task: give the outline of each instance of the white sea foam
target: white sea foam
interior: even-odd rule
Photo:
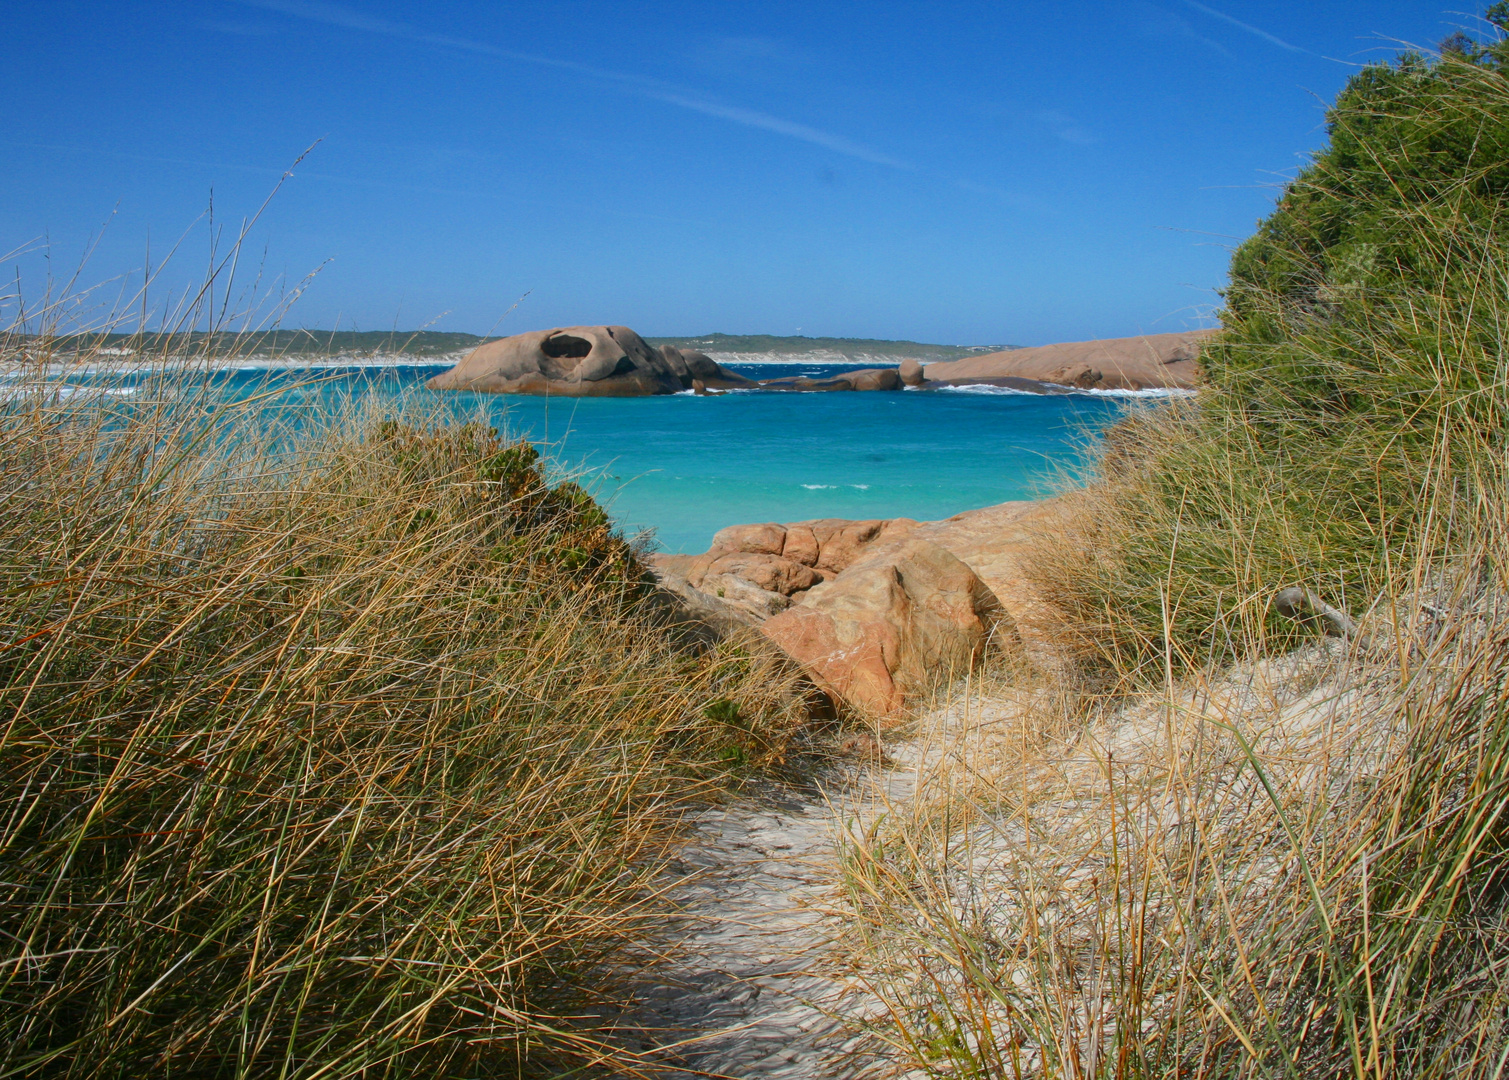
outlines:
[[[138,388],[132,387],[112,387],[106,388],[87,386],[75,386],[71,385],[51,388],[49,392],[61,397],[70,397],[78,395],[96,395],[101,394],[111,396],[132,396],[138,392]]]
[[[138,387],[103,387],[67,385],[40,387],[35,385],[29,386],[11,386],[0,389],[0,400],[24,398],[39,391],[46,399],[57,400],[72,398],[78,396],[98,396],[127,397],[138,393]]]
[[[429,357],[403,355],[362,355],[340,354],[328,357],[271,357],[255,355],[234,358],[191,356],[154,357],[148,360],[131,360],[127,350],[100,350],[86,359],[66,359],[48,364],[43,373],[49,375],[135,375],[184,370],[196,373],[218,373],[232,371],[322,371],[348,369],[389,369],[401,367],[453,366],[464,354],[458,353]],[[16,377],[37,372],[35,368],[23,373],[18,369],[0,372],[0,377]],[[122,359],[100,360],[101,355],[120,355]]]
[[[1077,390],[1073,392],[1096,396],[1143,398],[1179,398],[1193,396],[1198,392],[1192,389],[1168,388],[1152,388],[1136,390],[1128,389],[1091,389]]]
[[[966,385],[950,385],[937,388],[945,392],[974,394],[997,395],[1044,396],[1035,392],[988,384],[970,384]]]
[[[858,490],[865,491],[869,490],[870,485],[866,484],[853,484],[849,486],[854,488]]]
[[[808,490],[828,490],[835,489],[838,485],[816,484],[802,484],[801,486]]]
[[[1172,398],[1193,396],[1197,391],[1187,389],[1167,388],[1154,388],[1135,390],[1129,389],[1063,388],[1069,396],[1085,396],[1127,398]],[[965,384],[939,387],[942,391],[960,393],[995,395],[1018,395],[1039,397],[1046,395],[1039,392],[989,384]]]
[[[239,371],[329,370],[355,368],[387,369],[412,366],[449,366],[459,362],[464,353],[457,353],[431,357],[418,357],[401,354],[392,355],[360,356],[341,354],[331,357],[309,358],[273,358],[253,356],[240,361],[235,369]]]

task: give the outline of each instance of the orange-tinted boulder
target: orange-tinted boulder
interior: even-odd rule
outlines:
[[[715,558],[726,554],[741,553],[781,555],[785,544],[786,528],[782,525],[774,523],[729,526],[716,533],[707,554]]]
[[[939,545],[926,540],[904,539],[865,555],[833,580],[810,590],[797,605],[762,622],[760,630],[837,696],[866,712],[893,716],[937,681],[965,674],[984,649],[1002,612],[993,595],[972,570]]]
[[[740,578],[764,590],[785,596],[810,588],[819,583],[821,577],[809,567],[771,554],[740,552],[719,557],[713,561],[706,575],[728,575]]]

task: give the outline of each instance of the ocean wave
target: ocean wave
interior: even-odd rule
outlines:
[[[1193,396],[1197,391],[1177,388],[1119,389],[1074,388],[1064,387],[1062,393],[1068,396],[1080,396],[1126,398],[1173,398]],[[947,392],[994,395],[1011,395],[1040,397],[1048,395],[1040,392],[987,384],[946,385],[937,389]]]
[[[122,355],[121,359],[62,360],[49,363],[42,372],[47,375],[138,375],[174,371],[188,371],[192,373],[212,373],[264,371],[319,371],[353,369],[391,369],[407,367],[447,367],[456,364],[463,354],[457,353],[431,358],[396,355],[359,356],[345,354],[315,358],[250,356],[244,357],[211,357],[181,356],[159,357],[147,360],[134,360]],[[15,377],[37,373],[34,367],[29,371],[0,371],[0,378]]]
[[[137,393],[139,388],[133,387],[103,387],[70,385],[52,386],[31,385],[0,387],[0,400],[13,400],[39,393],[44,397],[51,400],[59,400],[82,396],[100,396],[123,397],[131,396]]]
[[[1139,398],[1176,398],[1193,396],[1198,392],[1192,389],[1170,388],[1150,388],[1137,390],[1127,389],[1075,389],[1073,393],[1095,396]]]
[[[444,367],[453,366],[462,358],[462,353],[432,358],[422,358],[403,355],[389,356],[360,356],[340,355],[315,359],[249,357],[236,363],[236,371],[272,371],[366,369],[391,369],[405,367]]]
[[[802,484],[801,486],[808,490],[829,490],[836,489],[838,485],[820,484]]]
[[[951,385],[939,387],[939,391],[958,393],[994,395],[1010,395],[1040,397],[1045,395],[1030,391],[989,384],[968,384],[966,385]]]

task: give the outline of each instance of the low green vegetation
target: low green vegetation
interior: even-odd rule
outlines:
[[[428,331],[331,331],[300,329],[270,329],[258,331],[189,331],[136,333],[108,330],[98,332],[37,335],[14,334],[11,344],[18,349],[43,349],[57,355],[73,353],[99,357],[138,357],[147,362],[157,357],[218,358],[257,356],[310,358],[332,356],[412,356],[418,363],[467,351],[490,339],[467,333]]]
[[[1501,1076],[1509,1049],[1509,988],[1502,965],[1509,924],[1509,834],[1501,814],[1509,787],[1509,716],[1502,673],[1509,668],[1509,483],[1509,42],[1485,47],[1459,43],[1433,60],[1411,53],[1354,75],[1327,115],[1330,143],[1287,187],[1275,210],[1234,254],[1221,338],[1202,355],[1208,386],[1186,409],[1133,419],[1110,437],[1103,482],[1083,498],[1080,543],[1092,556],[1071,580],[1061,560],[1045,554],[1045,582],[1065,618],[1060,628],[1090,664],[1124,687],[1158,685],[1181,676],[1206,686],[1224,666],[1312,641],[1317,629],[1279,618],[1272,599],[1295,584],[1381,629],[1360,674],[1334,677],[1336,725],[1360,725],[1301,781],[1283,784],[1287,760],[1257,752],[1265,731],[1253,720],[1230,776],[1257,775],[1277,843],[1220,837],[1215,809],[1206,812],[1209,864],[1195,856],[1181,886],[1206,901],[1186,916],[1203,927],[1184,953],[1126,983],[1128,1018],[1176,974],[1198,963],[1205,999],[1187,1015],[1164,1015],[1158,1043],[1137,1048],[1145,1065],[1205,1076]],[[1243,902],[1267,865],[1279,879],[1259,903]],[[1488,18],[1509,30],[1509,4],[1498,3]],[[1204,791],[1232,790],[1238,781],[1210,776]],[[1140,849],[1129,845],[1119,858],[1135,867]],[[1204,920],[1223,911],[1220,931]]]
[[[475,424],[433,424],[425,416],[333,417],[275,440],[275,400],[225,407],[166,377],[127,398],[58,397],[46,382],[11,384],[0,410],[0,1076],[60,1077],[404,1077],[548,1075],[617,1055],[594,1036],[577,979],[664,911],[650,886],[685,808],[714,792],[729,770],[779,759],[800,709],[786,672],[730,643],[710,648],[681,639],[653,605],[638,558],[583,489],[544,481],[533,449]]]
[[[902,340],[761,335],[734,335],[714,333],[697,337],[658,337],[645,339],[652,345],[670,345],[680,348],[722,353],[800,355],[821,353],[837,354],[848,359],[861,362],[878,358],[900,359],[909,357],[928,362],[954,360],[1013,347],[1006,345],[978,346],[956,346],[920,343]]]

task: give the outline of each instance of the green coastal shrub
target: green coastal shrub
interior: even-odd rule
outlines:
[[[1104,677],[1075,685],[1151,691],[1169,731],[1198,717],[1193,739],[1148,771],[1150,802],[1187,797],[1193,840],[1148,831],[1105,747],[1109,829],[1095,817],[1096,843],[1122,879],[1089,909],[1105,926],[1118,913],[1103,969],[1135,977],[1094,999],[1114,1001],[1116,1044],[1092,1070],[1064,1067],[1061,1075],[1236,1077],[1503,1077],[1509,1057],[1509,986],[1503,960],[1509,933],[1509,837],[1503,819],[1509,788],[1509,636],[1503,599],[1509,592],[1509,365],[1509,44],[1454,41],[1433,60],[1413,53],[1357,73],[1328,113],[1329,145],[1288,185],[1273,212],[1234,254],[1221,334],[1201,352],[1206,383],[1197,398],[1134,416],[1108,433],[1099,482],[1067,497],[1070,536],[1040,550],[1032,573],[1057,612],[1052,626]],[[1342,651],[1287,652],[1316,631],[1277,617],[1273,593],[1300,584],[1355,615],[1378,614],[1372,637]],[[1320,661],[1328,666],[1307,706],[1326,721],[1299,736],[1276,719],[1278,699],[1310,692],[1284,665]],[[1258,781],[1251,825],[1218,837],[1228,797],[1250,776]],[[1206,754],[1224,738],[1242,750],[1225,776]],[[1267,681],[1248,696],[1221,697],[1256,668]],[[1001,979],[971,974],[967,987],[1002,998]],[[1164,936],[1149,930],[1148,912],[1177,913]],[[1065,1046],[1059,1010],[1036,1021]],[[1284,773],[1320,746],[1326,755],[1283,781]],[[1509,29],[1509,2],[1488,11],[1498,29]],[[1257,748],[1274,731],[1289,740],[1265,755]],[[1353,731],[1328,743],[1330,723]]]
[[[610,1056],[568,995],[574,977],[662,911],[649,887],[684,804],[727,771],[729,708],[775,747],[793,713],[784,675],[757,657],[687,650],[655,615],[636,556],[581,487],[545,482],[534,449],[475,424],[333,421],[277,458],[262,452],[255,423],[166,381],[129,400],[77,404],[19,392],[0,405],[0,1076],[79,1077],[401,1077],[547,1075]],[[202,439],[207,426],[238,437]]]
[[[1421,557],[1445,556],[1486,512],[1483,497],[1502,471],[1509,406],[1504,350],[1509,311],[1509,45],[1502,42],[1426,59],[1415,53],[1355,74],[1326,116],[1329,145],[1287,185],[1274,211],[1234,254],[1221,335],[1201,352],[1206,385],[1196,401],[1131,419],[1109,435],[1103,484],[1090,495],[1083,545],[1093,557],[1070,568],[1046,556],[1041,582],[1066,618],[1068,632],[1086,652],[1135,677],[1236,655],[1253,634],[1293,634],[1268,609],[1273,591],[1297,583],[1357,615],[1375,606],[1392,576]],[[1509,26],[1509,12],[1494,8],[1490,16]]]

